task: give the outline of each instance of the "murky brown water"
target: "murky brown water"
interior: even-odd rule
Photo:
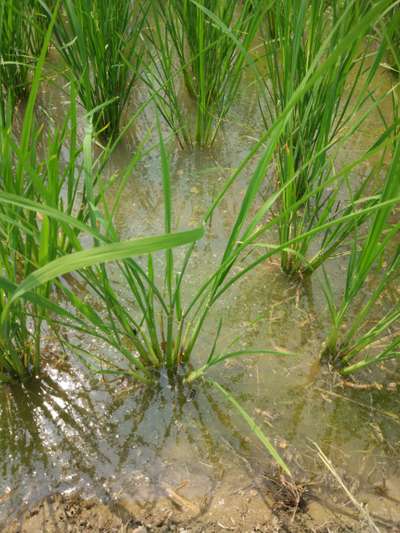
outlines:
[[[265,451],[226,402],[210,386],[196,384],[193,390],[176,390],[163,378],[158,387],[144,389],[122,380],[99,380],[90,375],[71,357],[68,361],[49,364],[42,380],[25,387],[17,386],[0,388],[0,524],[18,511],[51,493],[75,491],[103,498],[128,498],[142,504],[155,500],[165,493],[165,486],[175,488],[184,483],[181,494],[192,501],[210,501],[208,510],[231,505],[237,497],[237,490],[249,486],[271,471],[272,463]],[[400,370],[395,364],[369,371],[365,377],[371,382],[382,379],[391,385],[380,390],[360,390],[343,387],[340,379],[318,365],[319,353],[329,322],[318,273],[304,284],[290,280],[281,273],[277,260],[264,264],[232,289],[216,306],[209,318],[195,355],[197,362],[209,351],[217,317],[224,316],[221,345],[226,345],[242,333],[239,345],[245,347],[274,347],[294,351],[297,355],[289,359],[268,357],[235,359],[209,373],[223,385],[227,386],[271,438],[298,478],[321,482],[328,491],[336,486],[315,454],[311,441],[317,442],[355,492],[367,498],[386,481],[395,480],[400,473]],[[175,226],[179,228],[196,226],[224,180],[243,158],[262,129],[257,114],[255,95],[251,91],[236,106],[215,148],[209,152],[175,152],[172,161],[173,203],[175,207]],[[117,222],[123,238],[154,233],[162,229],[162,191],[159,155],[154,151],[147,156],[129,181]],[[194,256],[191,270],[186,280],[188,292],[210,273],[220,257],[233,220],[238,210],[246,183],[246,172],[225,199]],[[351,154],[371,144],[370,132],[378,128],[379,118],[375,115],[352,143]],[[134,151],[132,140],[118,149],[107,170],[108,174],[125,165]],[[330,265],[337,289],[343,285],[343,261],[338,259]],[[49,108],[53,101],[50,95],[41,97]]]

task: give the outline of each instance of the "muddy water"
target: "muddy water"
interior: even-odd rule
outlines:
[[[181,510],[213,517],[223,525],[240,530],[246,513],[249,528],[270,514],[265,485],[275,469],[270,458],[229,404],[210,385],[196,384],[192,390],[174,386],[162,377],[159,385],[146,390],[125,380],[100,380],[89,375],[73,358],[59,360],[50,344],[48,366],[42,379],[27,386],[3,387],[0,391],[0,524],[48,494],[76,492],[119,503],[126,509],[141,509],[169,497]],[[399,525],[400,488],[397,479],[400,473],[400,374],[398,366],[390,365],[365,373],[362,381],[387,383],[381,390],[350,388],[317,362],[328,323],[328,316],[318,275],[304,283],[289,279],[280,272],[277,259],[264,264],[228,292],[211,313],[194,357],[198,364],[208,355],[219,316],[225,317],[219,346],[227,346],[240,335],[235,347],[247,348],[271,347],[296,352],[289,358],[239,358],[209,373],[234,394],[271,439],[294,472],[295,479],[308,482],[324,501],[341,497],[336,483],[318,458],[312,441],[316,442],[330,458],[343,480],[360,500],[369,502],[372,511]],[[213,151],[174,152],[171,163],[175,228],[196,227],[221,184],[243,158],[262,129],[258,119],[255,95],[250,92],[237,104]],[[160,232],[163,223],[159,157],[154,150],[143,160],[129,181],[116,222],[123,238]],[[250,168],[245,171],[221,205],[194,256],[187,279],[187,295],[191,294],[218,262],[245,189]],[[126,164],[135,148],[133,139],[118,149],[107,171],[108,176]],[[370,144],[369,131],[380,128],[377,115],[352,147],[355,153]],[[330,265],[337,289],[344,285],[343,259]],[[95,344],[93,350],[105,349]]]

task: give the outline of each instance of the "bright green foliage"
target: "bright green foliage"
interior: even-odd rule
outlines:
[[[73,103],[64,126],[52,133],[42,160],[38,158],[38,144],[41,139],[40,130],[33,128],[29,153],[21,153],[21,145],[10,131],[11,114],[7,114],[8,123],[1,123],[0,136],[1,145],[0,232],[0,381],[16,378],[21,379],[39,371],[41,364],[41,342],[44,321],[50,326],[54,326],[56,334],[58,321],[67,319],[71,328],[82,328],[81,321],[51,301],[52,287],[57,278],[72,271],[113,260],[122,259],[192,242],[202,236],[202,230],[198,230],[112,243],[97,230],[97,204],[102,195],[92,193],[98,177],[93,164],[88,169],[86,157],[83,166],[79,162],[82,148],[77,146],[76,107]],[[95,243],[105,243],[88,250],[83,248],[79,237],[85,234],[91,236]],[[62,160],[61,149],[68,141],[70,146],[67,164]],[[70,295],[74,304],[80,300],[61,284],[59,289]],[[91,150],[91,136],[84,141],[84,151]],[[91,220],[96,220],[94,226],[87,225]],[[71,94],[71,101],[75,102],[75,94]]]
[[[23,131],[20,140],[13,134],[11,106],[6,106],[5,120],[0,122],[0,193],[18,197],[45,205],[70,215],[74,211],[78,220],[85,220],[85,195],[78,194],[81,187],[82,177],[79,163],[79,149],[76,145],[76,107],[72,104],[67,121],[48,138],[34,125],[25,120]],[[0,269],[1,273],[0,308],[4,308],[19,282],[36,269],[59,256],[80,246],[78,238],[79,232],[48,216],[10,204],[2,203],[0,207]],[[7,372],[17,375],[39,371],[40,359],[42,324],[45,313],[38,304],[30,304],[20,301],[14,307],[3,329],[1,339],[0,374]],[[69,162],[65,163],[62,156],[62,148],[68,141],[70,145]],[[33,132],[29,137],[28,150],[23,141],[23,134],[31,127]],[[45,286],[38,291],[38,296],[48,296],[49,287]],[[46,145],[42,157],[40,143]]]
[[[0,98],[9,92],[15,100],[26,95],[29,85],[29,74],[33,69],[41,48],[45,31],[44,25],[48,23],[44,15],[39,0],[1,0],[0,5]]]
[[[400,224],[390,222],[390,215],[394,205],[400,205],[400,145],[398,139],[395,143],[393,157],[380,198],[380,207],[370,221],[366,236],[361,236],[356,232],[353,246],[348,262],[346,283],[344,293],[338,306],[327,276],[326,279],[325,292],[332,320],[332,326],[322,357],[334,363],[343,374],[349,374],[367,366],[387,359],[400,356],[400,333],[398,326],[400,315],[400,305],[397,297],[391,309],[386,309],[381,317],[368,325],[375,305],[382,297],[390,285],[400,278],[400,247],[395,240],[400,230]],[[379,279],[372,291],[360,307],[359,301],[371,275]]]
[[[370,64],[366,75],[362,72],[366,69],[366,57],[369,50],[364,37],[373,26],[367,24],[347,47],[341,49],[322,76],[311,85],[293,107],[280,139],[276,156],[277,172],[277,188],[282,190],[280,205],[282,216],[279,226],[279,239],[281,243],[287,242],[327,221],[330,217],[344,214],[338,207],[339,186],[332,186],[331,178],[335,169],[329,158],[330,149],[344,138],[349,139],[350,131],[354,131],[354,116],[369,98],[370,84],[376,73],[383,51],[383,45],[368,60]],[[287,106],[301,82],[321,62],[331,57],[357,20],[362,20],[363,15],[368,14],[367,3],[354,0],[347,2],[332,2],[328,7],[326,2],[319,0],[276,0],[268,12],[264,42],[268,69],[262,100],[265,122],[267,129]],[[326,248],[311,262],[307,256],[311,241],[304,238],[281,252],[281,268],[288,273],[295,273],[304,270],[312,271],[322,263],[321,258],[330,255]],[[331,235],[329,249],[335,249],[348,236],[348,231],[340,231],[333,240]],[[365,190],[365,183],[355,192],[352,201],[357,201]]]
[[[386,40],[387,46],[387,60],[389,61],[390,65],[398,75],[400,72],[400,7],[397,3],[389,13],[385,19],[378,27],[378,33]]]
[[[92,236],[95,244],[94,248],[56,259],[33,272],[19,285],[7,307],[3,308],[2,317],[3,324],[10,311],[23,299],[29,301],[30,293],[57,276],[79,269],[74,275],[102,302],[102,310],[87,300],[87,296],[64,285],[60,286],[75,312],[75,316],[67,316],[69,327],[95,337],[113,349],[119,356],[93,352],[67,338],[62,341],[92,370],[98,373],[129,375],[144,383],[154,383],[165,368],[172,380],[182,378],[188,383],[201,378],[208,369],[228,359],[245,355],[267,355],[288,357],[292,354],[267,349],[216,353],[220,329],[204,365],[193,372],[190,364],[195,347],[210,309],[219,296],[218,292],[228,273],[240,256],[235,241],[231,240],[216,272],[200,288],[193,299],[186,306],[183,300],[186,274],[195,243],[203,234],[203,229],[172,233],[172,208],[169,171],[169,159],[161,135],[160,144],[165,207],[165,236],[118,242],[118,235],[109,216],[118,209],[119,196],[108,210],[104,203],[105,214],[101,214],[92,201],[90,187],[87,188],[87,203],[89,210],[87,233]],[[217,385],[218,389],[227,396],[267,449],[285,471],[290,472],[269,440],[229,393]],[[162,273],[163,287],[159,280],[160,276],[153,257],[149,255],[146,263],[135,260],[133,255],[165,249],[165,265]],[[93,184],[96,175],[91,164],[91,143],[85,141],[83,151],[86,180]],[[180,264],[176,266],[172,247],[192,243]],[[120,292],[114,282],[114,274],[104,263],[114,261],[125,291]],[[22,198],[7,198],[0,195],[0,202],[17,206],[24,203]],[[53,312],[61,320],[65,320],[66,310],[53,308]],[[246,198],[241,214],[244,219],[251,205]],[[219,202],[218,199],[210,209],[208,219]],[[71,220],[71,226],[78,229],[82,226]],[[43,207],[38,210],[45,214],[49,208]],[[128,167],[129,173],[134,169],[131,163]],[[104,236],[99,232],[98,227],[105,231]],[[136,154],[133,163],[140,159]],[[61,220],[61,214],[55,217]]]
[[[63,5],[64,10],[60,14],[54,32],[58,49],[69,69],[67,75],[77,82],[79,96],[87,112],[98,108],[94,114],[94,126],[105,138],[115,138],[119,132],[121,118],[139,74],[144,54],[143,41],[140,36],[147,18],[148,1],[114,0],[64,0]]]
[[[38,90],[41,72],[51,33],[51,26],[44,39],[43,46],[34,74],[31,91],[26,107],[21,134],[18,140],[12,131],[14,102],[11,96],[2,102],[0,117],[0,191],[34,198],[38,195],[51,195],[58,187],[58,171],[57,156],[48,169],[48,180],[42,178],[44,164],[39,162],[37,152],[39,136],[39,131],[34,129],[33,109]],[[3,205],[0,212],[1,220],[1,235],[0,239],[1,259],[1,309],[5,307],[17,283],[30,271],[52,254],[57,246],[57,238],[53,243],[48,242],[48,236],[57,237],[57,230],[53,232],[48,220],[38,220],[35,213],[26,213]],[[41,316],[37,309],[31,309],[19,303],[14,309],[15,312],[4,325],[1,341],[0,366],[1,380],[6,379],[13,375],[22,376],[31,371],[37,371],[39,367],[41,323]],[[59,153],[56,146],[60,138],[57,134],[54,143],[49,142],[48,149],[53,157]],[[48,190],[44,188],[44,183],[49,186]]]
[[[154,48],[152,60],[153,71],[147,75],[147,82],[156,94],[156,102],[162,114],[176,135],[182,146],[196,144],[202,146],[210,146],[214,141],[220,126],[235,99],[246,62],[249,58],[249,52],[261,20],[261,13],[266,10],[260,2],[255,8],[253,1],[246,0],[240,4],[227,0],[172,0],[168,2],[153,0],[154,26],[149,32],[149,38]],[[184,83],[195,110],[195,120],[194,131],[186,117],[187,113],[182,102],[185,98],[181,93],[179,87],[179,76],[183,76]],[[177,57],[178,67],[174,65]]]

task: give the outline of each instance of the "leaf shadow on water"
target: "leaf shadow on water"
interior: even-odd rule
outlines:
[[[247,434],[242,432],[236,427],[232,416],[211,392],[209,385],[200,383],[190,387],[179,382],[169,383],[166,377],[162,376],[158,384],[133,395],[128,393],[127,397],[113,404],[109,416],[118,419],[118,411],[123,411],[124,415],[115,424],[115,431],[124,427],[125,438],[121,440],[114,472],[122,477],[113,492],[117,494],[125,493],[129,499],[150,512],[156,506],[159,499],[168,496],[169,489],[179,484],[185,474],[192,478],[191,486],[188,487],[192,497],[198,500],[200,490],[202,503],[192,519],[206,513],[211,506],[215,490],[224,477],[228,466],[227,457],[242,460],[240,451],[250,452]],[[135,470],[140,463],[150,485],[148,492],[143,496],[141,484],[134,488]],[[137,449],[136,465],[132,465],[132,452]],[[208,468],[200,469],[197,462],[210,468],[205,479],[204,471]]]
[[[65,368],[42,375],[40,379],[21,385],[6,386],[0,392],[0,468],[1,474],[0,493],[2,505],[0,524],[8,522],[11,517],[22,512],[43,499],[58,493],[77,492],[85,497],[95,496],[115,509],[122,518],[125,512],[119,505],[119,497],[123,491],[131,500],[150,511],[160,499],[168,497],[168,489],[177,486],[187,475],[190,479],[188,493],[192,501],[201,501],[196,516],[206,513],[212,504],[216,488],[231,474],[230,468],[245,468],[250,477],[251,463],[244,456],[251,457],[251,451],[247,431],[241,432],[235,414],[227,411],[225,402],[213,394],[207,384],[198,383],[193,388],[176,381],[173,385],[163,376],[155,387],[132,386],[124,380],[110,381],[92,380],[67,364]]]
[[[95,471],[88,458],[94,455],[101,461],[109,461],[97,445],[97,431],[88,431],[97,424],[101,427],[102,423],[95,411],[89,395],[86,394],[83,401],[82,394],[70,394],[76,385],[66,379],[67,375],[63,374],[52,376],[44,374],[38,379],[33,379],[27,383],[4,386],[0,391],[0,440],[1,460],[0,467],[2,475],[1,493],[9,494],[4,511],[6,513],[15,511],[18,507],[31,503],[39,498],[58,490],[65,490],[68,484],[65,480],[71,477],[68,472],[72,462],[79,465],[79,469],[83,477],[92,478]],[[82,386],[82,381],[78,378],[77,382]],[[0,523],[4,516],[1,512]]]

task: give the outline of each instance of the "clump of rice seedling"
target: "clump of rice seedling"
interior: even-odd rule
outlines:
[[[338,46],[358,19],[367,20],[372,12],[372,7],[359,1],[327,3],[320,1],[295,0],[283,1],[277,0],[268,11],[264,42],[268,73],[262,94],[262,106],[265,123],[267,128],[291,101],[301,81],[315,69],[318,63],[327,59],[329,66],[324,76],[315,81],[293,107],[280,138],[276,156],[277,178],[277,188],[282,190],[280,205],[282,216],[279,225],[279,238],[281,243],[292,241],[298,236],[326,222],[328,218],[344,214],[339,207],[340,185],[332,185],[333,165],[328,155],[334,146],[350,138],[351,134],[360,127],[362,120],[354,118],[363,107],[371,93],[369,87],[377,72],[384,49],[383,42],[373,54],[365,44],[365,37],[376,20],[373,16],[347,48],[343,48],[337,55]],[[288,274],[304,271],[311,272],[321,264],[321,258],[330,255],[325,248],[316,260],[308,261],[307,253],[312,239],[299,240],[281,252],[281,267]],[[336,242],[335,249],[347,235],[349,231],[341,231],[330,237],[331,243]],[[358,201],[367,186],[363,183],[354,193],[353,201]],[[377,108],[375,102],[370,108]],[[361,117],[366,117],[365,109]]]
[[[131,91],[139,75],[144,55],[144,48],[141,35],[146,19],[148,8],[148,1],[117,0],[110,2],[106,0],[66,0],[63,4],[64,9],[57,21],[54,34],[59,51],[69,69],[67,75],[77,82],[79,95],[83,105],[88,112],[94,110],[94,127],[107,138],[115,138],[119,132],[121,117],[130,97]]]
[[[63,125],[54,128],[48,137],[34,120],[34,106],[38,94],[41,75],[59,3],[58,1],[43,42],[24,116],[20,135],[15,134],[13,128],[14,101],[10,98],[3,102],[0,117],[0,217],[1,221],[0,236],[0,381],[23,379],[39,372],[41,364],[42,334],[45,327],[54,326],[56,335],[58,323],[67,322],[81,328],[82,324],[69,312],[50,300],[56,284],[61,291],[62,283],[54,282],[55,278],[80,266],[85,258],[89,267],[93,260],[111,253],[117,258],[148,252],[193,241],[199,232],[193,231],[177,236],[173,234],[163,237],[151,237],[132,242],[110,244],[108,239],[100,234],[96,225],[90,226],[98,217],[97,205],[104,192],[101,185],[95,190],[99,173],[112,148],[111,144],[96,161],[91,159],[92,128],[88,129],[83,145],[78,141],[76,87],[71,83],[70,108]],[[109,244],[103,249],[85,252],[80,237],[86,233],[97,243]],[[19,297],[21,280],[29,280],[22,288],[25,299]],[[71,252],[77,252],[76,264],[70,258]],[[70,149],[64,162],[66,144]],[[37,275],[42,268],[45,274]]]
[[[400,5],[395,5],[388,15],[377,28],[378,35],[386,41],[387,47],[387,51],[386,58],[389,64],[389,67],[398,75],[400,72]]]
[[[22,206],[5,202],[19,197],[38,206],[45,204],[54,211],[70,215],[74,212],[78,221],[85,218],[85,195],[82,191],[83,174],[79,169],[79,149],[76,145],[76,109],[73,103],[64,125],[56,129],[47,140],[42,130],[35,125],[27,111],[20,139],[13,134],[11,105],[6,104],[3,116],[0,120],[0,140],[1,150],[0,173],[1,177],[0,190],[3,200],[0,209],[1,228],[0,233],[0,310],[4,309],[20,281],[36,269],[62,254],[67,253],[79,246],[78,231],[69,228],[64,222]],[[50,286],[44,286],[36,293],[35,300],[28,303],[18,302],[3,327],[0,351],[0,380],[39,372],[40,362],[42,327],[47,313],[42,301],[49,295]],[[63,162],[62,149],[66,142],[70,142],[69,164]],[[71,93],[73,100],[76,93]]]
[[[40,56],[34,74],[31,90],[25,111],[20,135],[14,134],[13,127],[14,104],[11,95],[2,105],[0,116],[0,194],[2,198],[0,210],[0,306],[2,312],[6,309],[18,284],[29,274],[62,254],[80,248],[79,235],[79,222],[83,223],[87,215],[86,201],[83,182],[84,177],[79,160],[80,149],[77,145],[76,91],[71,87],[71,105],[66,121],[47,138],[34,120],[34,107],[39,88],[41,74],[56,14],[55,10],[44,40]],[[29,375],[39,370],[40,362],[42,326],[49,305],[45,304],[50,289],[49,285],[44,285],[32,296],[29,304],[18,302],[2,322],[0,348],[0,381]],[[68,162],[64,164],[61,150],[68,140],[70,148]],[[63,216],[77,221],[77,226],[71,228]],[[53,216],[39,212],[42,205],[46,205]],[[17,204],[12,201],[19,198],[23,200]]]
[[[0,4],[0,89],[3,97],[9,92],[15,100],[25,96],[29,87],[29,75],[33,68],[40,52],[45,31],[43,27],[44,15],[38,0],[3,0]]]
[[[399,233],[400,224],[390,222],[389,216],[394,206],[400,206],[400,183],[399,179],[400,157],[400,143],[396,139],[393,156],[380,198],[380,206],[369,222],[367,234],[363,236],[356,232],[352,249],[348,261],[346,283],[344,293],[338,305],[326,274],[325,292],[331,316],[332,324],[322,357],[337,366],[342,374],[350,374],[360,369],[387,359],[400,356],[400,332],[397,327],[400,316],[400,307],[397,297],[390,309],[383,310],[383,316],[369,325],[371,313],[390,285],[398,279],[400,272],[400,246],[394,242]],[[372,274],[379,278],[372,292],[360,305],[365,285]]]
[[[57,0],[32,0],[29,2],[29,17],[27,21],[30,25],[26,28],[30,35],[30,48],[34,57],[39,57],[50,20],[48,16],[49,12],[52,14],[55,9],[57,4]]]
[[[218,324],[216,336],[202,364],[196,368],[192,367],[195,349],[212,306],[225,294],[229,287],[264,260],[275,254],[276,250],[268,251],[265,256],[258,255],[243,263],[238,273],[232,274],[233,267],[249,253],[258,236],[277,223],[274,219],[260,228],[259,223],[273,206],[279,195],[273,195],[253,214],[254,201],[263,182],[266,170],[274,152],[272,147],[265,152],[252,176],[224,253],[213,274],[201,284],[189,302],[185,302],[185,277],[190,268],[190,262],[195,245],[191,244],[183,258],[178,262],[172,248],[165,251],[164,267],[160,270],[159,262],[150,254],[145,262],[136,260],[126,251],[119,256],[113,249],[107,256],[101,243],[105,241],[118,242],[118,234],[109,215],[117,210],[124,183],[139,158],[137,154],[128,167],[114,204],[102,213],[94,209],[89,217],[96,246],[85,255],[82,262],[76,261],[77,254],[70,255],[63,264],[59,261],[38,270],[21,284],[16,295],[16,302],[33,286],[39,286],[53,276],[82,267],[75,275],[89,288],[94,301],[102,302],[102,309],[67,287],[62,290],[78,314],[81,330],[113,348],[114,355],[93,352],[67,338],[63,341],[93,371],[100,374],[128,375],[145,384],[154,384],[161,374],[167,373],[171,381],[182,380],[188,385],[204,379],[211,384],[232,403],[283,469],[289,471],[265,435],[227,390],[205,376],[209,370],[230,359],[245,356],[271,356],[288,357],[292,354],[272,349],[258,350],[245,349],[227,350],[218,348],[222,322]],[[165,236],[172,236],[172,207],[169,174],[169,158],[161,136],[160,143],[165,206]],[[207,223],[224,195],[241,170],[243,166],[229,178],[205,217]],[[91,169],[91,153],[89,144],[85,143],[85,168]],[[118,260],[113,271],[101,264],[111,260]],[[121,292],[114,283],[116,274],[125,289]],[[197,240],[202,236],[202,231],[195,231],[190,239]],[[103,228],[106,235],[100,237],[94,233],[98,227]],[[363,212],[351,214],[361,217]],[[254,148],[250,160],[259,146]],[[88,204],[93,205],[88,196]]]
[[[152,61],[153,69],[146,74],[146,81],[155,94],[155,100],[162,115],[173,130],[182,146],[187,145],[211,146],[215,140],[217,132],[236,97],[250,48],[255,37],[264,7],[260,1],[256,6],[249,0],[245,0],[240,6],[229,0],[174,0],[170,2],[153,2],[154,26],[150,30],[148,36],[153,48]],[[187,116],[190,104],[185,108],[182,102],[185,98],[180,89],[179,79],[182,78],[195,110],[194,128],[189,122]]]
[[[54,130],[48,140],[41,159],[38,154],[42,151],[39,142],[44,140],[41,130],[28,120],[26,114],[20,142],[13,135],[11,126],[12,114],[8,106],[5,113],[6,121],[0,123],[1,158],[0,171],[2,178],[0,194],[0,381],[24,379],[40,371],[43,329],[50,327],[58,337],[58,325],[66,323],[72,329],[84,330],[84,324],[75,316],[51,300],[55,288],[73,297],[68,287],[54,281],[57,277],[83,266],[89,266],[103,258],[124,258],[190,242],[199,237],[201,232],[191,231],[159,237],[151,237],[112,244],[108,238],[100,233],[97,225],[99,214],[97,205],[104,191],[93,192],[99,175],[97,168],[102,168],[102,160],[93,161],[87,157],[81,158],[82,148],[77,141],[76,91],[71,93],[71,108],[64,125]],[[91,237],[96,244],[104,244],[86,252],[80,239],[85,235]],[[93,139],[90,128],[83,142],[83,151],[86,156]],[[62,148],[68,141],[70,149],[67,162],[62,159]],[[29,131],[29,144],[24,143]],[[78,298],[72,298],[76,304]]]
[[[116,356],[94,353],[66,337],[62,340],[93,372],[105,374],[128,375],[145,384],[155,383],[164,370],[171,380],[182,379],[188,384],[203,377],[208,369],[228,359],[245,355],[289,355],[275,350],[257,350],[226,352],[216,352],[218,336],[204,365],[192,372],[191,363],[193,351],[210,308],[218,297],[218,291],[236,257],[234,239],[230,243],[220,268],[200,289],[187,307],[183,301],[184,279],[196,241],[203,236],[203,228],[177,233],[172,233],[172,211],[168,156],[161,136],[160,143],[165,205],[165,235],[158,238],[144,238],[127,243],[120,242],[110,216],[118,207],[121,191],[116,196],[115,204],[108,209],[105,203],[103,215],[97,208],[92,208],[88,220],[88,234],[92,236],[94,244],[92,249],[63,256],[29,274],[18,287],[1,318],[3,322],[13,305],[58,276],[77,270],[76,275],[103,304],[103,310],[66,285],[59,286],[77,313],[77,318],[71,323],[71,330],[75,328],[99,339],[117,352]],[[212,384],[235,406],[278,463],[288,472],[287,467],[267,438],[227,390],[210,380]],[[115,287],[113,274],[103,263],[114,261],[129,297],[123,295]],[[160,287],[158,270],[152,252],[165,249],[165,268],[163,272],[164,287]],[[84,164],[87,180],[92,182],[93,175],[90,142],[84,142]],[[172,247],[181,244],[191,244],[178,270]],[[145,263],[137,261],[134,255],[149,254]],[[138,158],[137,153],[126,171],[129,176]],[[87,205],[93,206],[88,188]]]

